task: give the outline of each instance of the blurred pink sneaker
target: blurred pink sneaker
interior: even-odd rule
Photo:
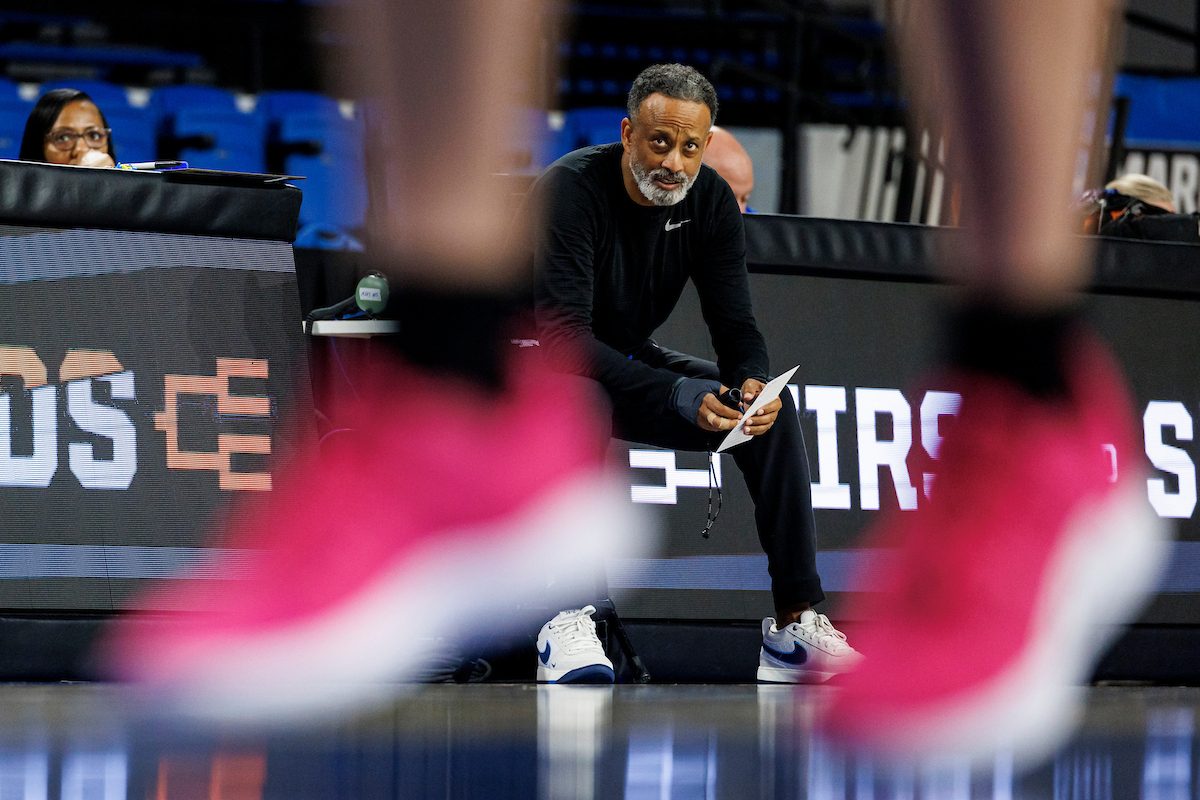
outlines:
[[[1130,421],[1135,418],[1118,369],[1098,341],[1077,340],[1068,369],[1069,398],[1046,400],[1032,397],[1006,381],[980,375],[959,376],[962,408],[942,446],[930,502],[915,512],[898,512],[879,522],[870,546],[892,549],[892,556],[866,579],[880,591],[863,594],[846,616],[871,621],[855,628],[863,663],[846,677],[826,713],[829,732],[854,746],[901,758],[945,753],[981,760],[1007,749],[1026,764],[1049,753],[1071,733],[1080,710],[1081,688],[1119,626],[1134,619],[1155,586],[1168,551],[1168,527],[1152,510],[1146,497],[1146,468],[1141,441]]]
[[[275,475],[275,489],[260,502],[237,509],[225,527],[231,539],[226,548],[257,553],[247,579],[222,581],[218,592],[206,581],[178,581],[140,607],[180,609],[179,619],[160,622],[140,614],[121,620],[101,652],[116,677],[138,683],[182,713],[222,720],[277,720],[347,710],[393,690],[390,684],[415,676],[434,639],[452,629],[457,637],[494,633],[524,621],[517,608],[554,579],[558,588],[590,588],[605,557],[638,556],[655,542],[628,502],[628,487],[604,471],[605,427],[597,422],[595,400],[580,381],[531,367],[523,359],[502,395],[488,396],[467,385],[389,361],[379,364],[353,407],[339,410],[339,418],[360,433],[321,458],[285,467]],[[207,565],[196,575],[229,574],[219,565]]]

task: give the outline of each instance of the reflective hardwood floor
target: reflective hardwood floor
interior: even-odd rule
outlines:
[[[88,684],[0,685],[0,800],[206,800],[430,798],[506,798],[668,800],[727,798],[809,798],[824,800],[943,800],[1031,798],[1062,800],[1194,800],[1200,787],[1194,729],[1200,689],[1099,687],[1088,690],[1088,707],[1080,734],[1045,763],[1021,771],[1004,755],[974,771],[951,758],[929,763],[885,766],[832,746],[812,730],[814,711],[833,688],[688,685],[583,687],[518,684],[433,685],[413,688],[367,714],[290,729],[201,727],[147,713],[122,687]]]

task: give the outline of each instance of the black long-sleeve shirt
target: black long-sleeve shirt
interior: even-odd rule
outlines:
[[[747,378],[765,378],[768,374],[767,350],[752,313],[746,267],[744,225],[733,192],[714,170],[704,165],[686,198],[674,206],[648,207],[636,204],[626,192],[621,169],[622,145],[618,143],[578,149],[555,162],[538,178],[531,192],[532,208],[540,208],[543,223],[534,234],[535,308],[539,340],[554,369],[595,378],[617,400],[627,400],[656,409],[668,408],[679,375],[629,358],[671,314],[689,277],[695,283],[724,384],[739,388]]]

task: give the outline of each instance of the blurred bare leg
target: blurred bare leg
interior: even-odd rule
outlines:
[[[357,0],[346,5],[351,31],[361,46],[353,49],[352,78],[363,93],[380,104],[390,152],[386,154],[388,207],[375,238],[385,251],[397,280],[435,287],[502,290],[513,282],[517,266],[507,245],[512,203],[501,183],[488,178],[503,170],[505,150],[514,137],[522,102],[528,100],[544,3],[540,0]]]
[[[1089,84],[1107,60],[1101,50],[1113,17],[1113,0],[910,0],[901,45],[906,77],[919,104],[941,113],[950,135],[950,149],[963,185],[963,223],[969,232],[964,251],[953,255],[948,266],[951,276],[1005,304],[1034,311],[1064,304],[1090,277],[1082,239],[1071,234],[1070,193],[1082,142],[1081,135]]]
[[[1077,296],[1089,277],[1087,254],[1068,217],[1071,184],[1084,142],[1085,102],[1097,75],[1110,7],[1107,0],[912,0],[903,48],[917,103],[941,110],[962,191],[965,234],[945,265],[967,292],[948,327],[953,372],[945,378],[962,400],[937,453],[937,479],[915,512],[880,517],[870,535],[871,545],[895,559],[871,575],[873,590],[857,593],[857,617],[875,622],[856,637],[865,660],[844,684],[827,717],[833,730],[866,747],[912,757],[964,757],[984,764],[1004,753],[1025,767],[1047,757],[1069,736],[1081,710],[1079,690],[1121,625],[1137,618],[1166,561],[1169,530],[1146,501],[1146,467],[1137,416],[1116,361],[1078,319]]]
[[[341,445],[272,470],[272,493],[232,509],[226,522],[226,553],[254,552],[250,568],[205,564],[203,569],[240,577],[214,594],[200,581],[181,581],[147,606],[191,611],[176,625],[121,624],[103,645],[110,672],[141,684],[183,713],[222,720],[294,719],[337,712],[380,700],[395,684],[421,675],[436,639],[452,638],[469,649],[477,636],[490,638],[530,623],[525,605],[543,590],[549,573],[567,593],[589,587],[605,557],[636,557],[654,542],[628,504],[627,488],[604,472],[607,438],[594,416],[595,398],[589,388],[533,364],[502,365],[500,334],[513,306],[519,263],[509,248],[510,190],[489,177],[503,161],[533,56],[540,4],[529,0],[357,0],[345,7],[356,30],[356,71],[364,94],[381,104],[388,142],[387,209],[370,256],[392,278],[402,330],[394,342],[401,358],[382,352],[330,411],[345,432]]]
[[[391,307],[402,322],[400,334],[387,342],[407,361],[437,375],[452,374],[488,388],[503,386],[504,341],[512,320],[522,267],[519,236],[513,232],[515,204],[512,185],[497,178],[517,137],[524,110],[533,103],[538,38],[544,22],[545,0],[355,0],[340,8],[353,46],[346,76],[349,91],[378,105],[385,153],[372,153],[385,188],[383,208],[372,210],[371,265],[387,274],[394,288]]]

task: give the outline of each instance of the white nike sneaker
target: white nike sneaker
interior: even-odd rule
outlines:
[[[763,641],[757,677],[760,682],[783,683],[823,683],[838,674],[851,670],[862,660],[862,656],[846,642],[846,636],[832,625],[826,616],[810,610],[803,611],[799,622],[789,624],[782,631],[776,627],[776,620],[770,616],[762,622]]]
[[[597,636],[595,623],[591,616],[596,610],[592,605],[588,605],[581,609],[561,612],[542,627],[537,640],[538,657],[537,682],[558,683],[614,683],[614,672],[612,662],[606,657],[603,646]]]

